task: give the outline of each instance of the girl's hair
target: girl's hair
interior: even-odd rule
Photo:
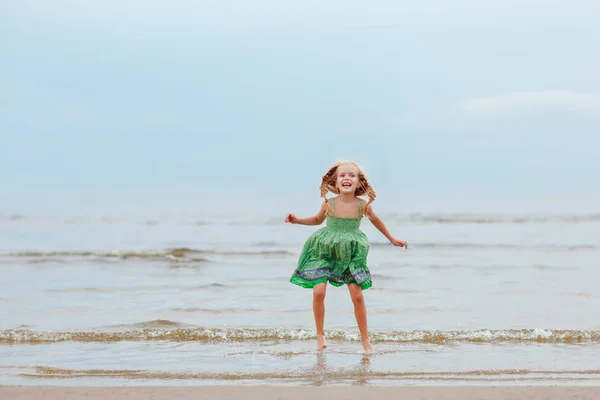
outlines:
[[[339,161],[334,163],[322,178],[320,189],[320,196],[325,199],[328,192],[339,194],[339,191],[336,184],[337,178],[337,171],[339,166],[345,164],[353,164],[358,170],[358,186],[355,193],[356,196],[367,196],[370,204],[376,199],[376,193],[369,183],[366,175],[359,165],[352,161]],[[367,207],[364,207],[362,212],[366,214]]]

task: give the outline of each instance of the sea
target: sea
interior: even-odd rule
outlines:
[[[310,290],[294,286],[289,281],[304,241],[318,227],[284,224],[286,212],[308,217],[317,211],[321,201],[316,194],[206,193],[169,190],[149,192],[75,192],[49,191],[3,191],[0,197],[0,385],[62,385],[67,386],[174,385],[600,385],[600,269],[600,197],[468,195],[390,196],[380,191],[373,207],[396,238],[408,241],[408,250],[393,246],[365,219],[361,227],[370,239],[369,265],[374,286],[364,292],[374,354],[363,353],[347,287],[327,288],[325,327],[329,348],[317,352]]]

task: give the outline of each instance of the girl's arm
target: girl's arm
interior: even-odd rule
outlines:
[[[370,203],[369,205],[368,203],[366,213],[369,219],[374,226],[393,244],[397,246],[408,248],[407,242],[396,239],[393,237],[387,228],[384,223],[374,211]]]
[[[293,214],[289,213],[286,217],[285,222],[288,223],[306,225],[318,225],[322,224],[325,219],[326,214],[328,207],[328,200],[324,200],[319,210],[315,216],[304,218],[298,218]]]

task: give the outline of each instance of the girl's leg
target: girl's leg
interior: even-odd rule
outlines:
[[[351,299],[354,305],[354,311],[359,330],[360,331],[362,344],[365,351],[370,352],[373,350],[370,342],[368,334],[367,317],[367,311],[361,287],[355,284],[348,284]]]
[[[325,308],[324,301],[326,293],[327,282],[325,282],[314,286],[313,291],[313,310],[316,328],[317,336],[317,350],[324,350],[327,346],[324,335],[324,322]]]

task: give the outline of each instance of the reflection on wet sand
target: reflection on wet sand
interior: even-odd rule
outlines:
[[[363,386],[369,384],[369,377],[372,377],[371,360],[372,354],[362,354],[360,360],[356,367],[347,369],[341,368],[330,368],[327,363],[327,352],[323,351],[318,351],[316,355],[316,362],[313,370],[314,374],[312,375],[311,384],[313,386],[321,386],[340,377],[342,373],[352,371],[352,375],[356,378],[352,382],[353,385]]]

